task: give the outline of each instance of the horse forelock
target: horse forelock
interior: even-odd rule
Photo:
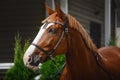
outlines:
[[[75,18],[70,15],[68,15],[69,22],[69,26],[72,28],[76,29],[82,36],[84,40],[86,45],[91,51],[96,52],[97,52],[97,49],[95,45],[92,41],[92,40],[86,31],[83,27]]]

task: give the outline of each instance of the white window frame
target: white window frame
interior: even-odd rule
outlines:
[[[13,65],[14,67],[14,63],[0,63],[0,70],[3,69],[10,69]]]
[[[111,37],[111,0],[105,0],[105,46],[109,46],[109,44]]]

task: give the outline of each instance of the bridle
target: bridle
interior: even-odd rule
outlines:
[[[65,33],[66,38],[67,50],[66,54],[67,53],[69,53],[68,50],[69,52],[68,48],[69,50],[68,46],[69,48],[68,39],[68,27],[69,23],[68,18],[66,15],[66,20],[64,24],[60,22],[46,22],[47,24],[52,23],[58,24],[62,26],[63,26],[63,30],[62,33],[58,39],[58,40],[55,46],[49,51],[45,50],[41,47],[36,44],[32,43],[30,44],[32,45],[39,49],[41,51],[48,55],[48,56],[52,61],[54,64],[54,65],[56,68],[58,72],[53,76],[52,76],[53,79],[59,75],[61,75],[61,73],[66,64],[66,62],[64,63],[60,69],[58,69],[58,68],[55,61],[52,56],[52,55],[59,45]],[[92,55],[96,58],[95,59],[97,64],[110,78],[110,80],[114,80],[114,76],[109,72],[105,69],[104,68],[100,62],[99,63],[100,56],[96,53]],[[51,78],[51,77],[47,77],[47,79]],[[46,26],[45,24],[44,26]],[[64,75],[63,74],[63,76],[64,76]]]
[[[66,20],[64,24],[60,22],[46,22],[47,24],[52,23],[58,24],[62,26],[63,26],[63,30],[62,33],[59,38],[55,46],[50,50],[49,51],[45,50],[41,47],[34,43],[31,43],[31,45],[35,46],[37,48],[41,51],[50,56],[51,56],[54,51],[56,50],[60,43],[65,33],[66,35],[66,37],[67,41],[66,39],[67,43],[67,47],[68,45],[68,17],[66,15]],[[45,24],[43,27],[46,26]]]
[[[69,23],[68,18],[66,15],[66,20],[64,24],[60,22],[46,22],[46,24],[53,23],[58,24],[62,26],[63,26],[63,30],[59,38],[58,39],[57,43],[56,44],[52,49],[48,51],[43,49],[42,47],[37,45],[38,44],[32,43],[30,44],[36,47],[36,48],[43,52],[47,55],[48,55],[48,58],[50,58],[54,64],[54,65],[56,68],[58,72],[53,76],[53,78],[59,75],[61,75],[61,73],[66,64],[66,62],[64,63],[60,69],[59,70],[54,59],[52,56],[52,55],[59,45],[62,40],[62,39],[65,33],[67,46],[67,50],[66,54],[68,51],[68,25]],[[44,27],[48,26],[46,25],[42,26]]]

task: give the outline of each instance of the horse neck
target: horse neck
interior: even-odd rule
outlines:
[[[74,79],[74,80],[78,79],[77,80],[81,78],[79,77],[86,77],[86,75],[88,76],[92,76],[89,74],[94,74],[92,73],[97,74],[94,72],[97,72],[98,66],[96,63],[96,61],[91,51],[90,51],[85,43],[84,39],[83,38],[79,32],[77,30],[73,29],[69,29],[69,41],[70,39],[69,44],[69,53],[66,53],[67,69],[68,69],[69,77],[70,75],[72,80]]]

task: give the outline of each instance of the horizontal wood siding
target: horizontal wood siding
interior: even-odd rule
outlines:
[[[90,32],[90,23],[91,21],[94,22],[100,23],[102,25],[101,32],[102,30],[101,36],[102,34],[102,39],[101,40],[103,44],[104,42],[103,43],[104,37],[104,0],[68,0],[68,5],[69,3],[68,8],[68,13],[69,13],[77,19],[83,26],[87,31],[89,34]]]
[[[41,25],[41,21],[45,18],[45,13],[44,4],[45,0],[1,0],[0,3],[0,63],[7,62],[13,62],[14,50],[14,45],[15,41],[14,38],[17,34],[18,32],[22,37],[22,39],[23,41],[29,39],[33,40],[33,39],[35,36],[38,30],[40,25]]]

